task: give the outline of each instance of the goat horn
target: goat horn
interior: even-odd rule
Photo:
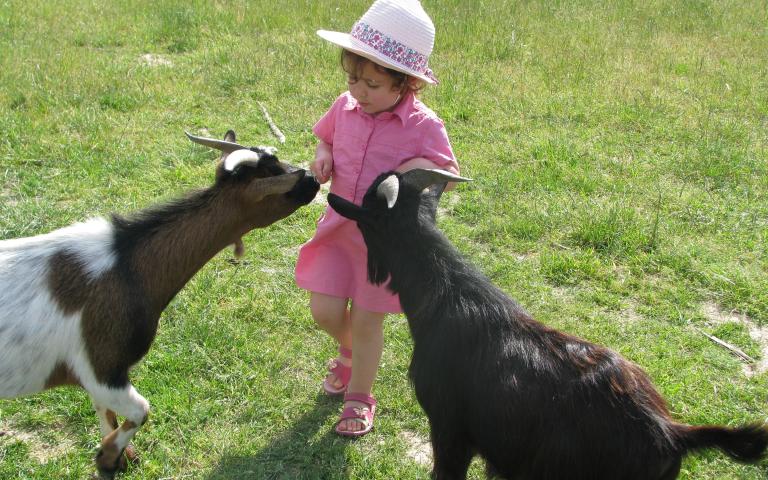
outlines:
[[[381,182],[377,188],[377,196],[382,197],[386,199],[388,208],[391,209],[395,205],[399,191],[399,181],[396,175],[391,175]]]
[[[438,169],[414,169],[403,174],[403,180],[408,182],[408,184],[413,186],[420,190],[421,190],[437,183],[448,182],[464,182],[471,181],[473,179],[459,176],[447,171]]]
[[[241,148],[227,155],[224,161],[224,169],[231,172],[239,165],[244,163],[252,166],[256,166],[260,160],[261,154],[248,149]]]
[[[246,149],[245,147],[233,142],[197,136],[191,134],[185,131],[186,136],[192,141],[199,144],[222,151],[226,153],[231,153],[237,150]]]

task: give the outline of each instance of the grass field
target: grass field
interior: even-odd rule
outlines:
[[[543,322],[615,349],[647,369],[678,419],[691,423],[736,424],[768,417],[768,375],[761,364],[748,365],[700,333],[712,334],[764,362],[768,354],[768,5],[765,1],[653,0],[647,2],[423,0],[438,29],[431,66],[442,83],[425,91],[422,99],[444,119],[463,173],[475,179],[445,196],[439,223],[451,240],[491,278]],[[183,130],[219,136],[233,127],[244,144],[276,144],[258,106],[262,102],[288,139],[278,152],[282,159],[307,166],[315,147],[311,127],[345,85],[336,50],[315,36],[317,28],[347,31],[368,6],[369,1],[262,1],[87,1],[0,0],[0,239],[34,235],[96,215],[133,211],[212,182],[215,155],[185,140]],[[326,202],[324,196],[280,223],[246,236],[245,260],[233,265],[231,250],[223,251],[190,282],[165,311],[154,347],[133,373],[134,386],[153,404],[150,419],[134,440],[142,462],[125,473],[124,479],[363,479],[428,478],[430,463],[424,452],[429,428],[405,377],[411,345],[404,317],[387,320],[383,363],[375,390],[381,405],[374,433],[358,441],[344,441],[331,433],[340,404],[319,394],[319,383],[335,345],[316,329],[309,314],[307,294],[294,285],[292,273],[298,246],[309,238]],[[82,479],[94,472],[92,459],[99,445],[98,423],[84,391],[61,389],[0,404],[0,479]],[[714,451],[685,460],[681,479],[765,479],[768,465],[736,465]],[[471,479],[484,478],[479,460],[471,468]]]

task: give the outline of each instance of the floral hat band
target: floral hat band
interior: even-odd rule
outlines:
[[[426,76],[435,84],[439,83],[432,71],[427,66],[428,56],[408,46],[393,39],[388,35],[374,28],[367,23],[357,22],[354,26],[350,35],[352,38],[382,54],[406,69],[413,71]]]
[[[418,0],[376,0],[367,11],[354,25],[350,33],[346,33],[323,30],[316,31],[319,36],[347,50],[362,56],[384,67],[399,71],[432,84],[439,83],[428,66],[428,61],[433,49],[435,34],[434,25]]]

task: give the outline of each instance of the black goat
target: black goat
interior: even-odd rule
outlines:
[[[511,480],[671,480],[678,476],[683,455],[692,450],[717,447],[739,462],[754,462],[762,458],[768,444],[768,427],[756,424],[733,428],[717,426],[688,426],[672,420],[665,403],[641,368],[610,350],[540,324],[465,259],[435,226],[436,206],[446,182],[467,180],[436,170],[414,170],[403,174],[383,173],[367,191],[361,207],[330,193],[329,202],[338,213],[357,222],[367,244],[369,281],[379,284],[389,280],[388,288],[399,295],[415,345],[409,372],[418,400],[429,418],[434,456],[434,479],[464,479],[472,457],[477,453],[486,459],[489,473]]]

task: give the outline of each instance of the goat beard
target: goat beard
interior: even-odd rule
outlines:
[[[387,283],[387,287],[391,290],[387,281],[390,277],[390,273],[388,268],[384,264],[379,257],[373,256],[369,254],[368,259],[368,276],[371,283],[375,285],[381,285]]]

